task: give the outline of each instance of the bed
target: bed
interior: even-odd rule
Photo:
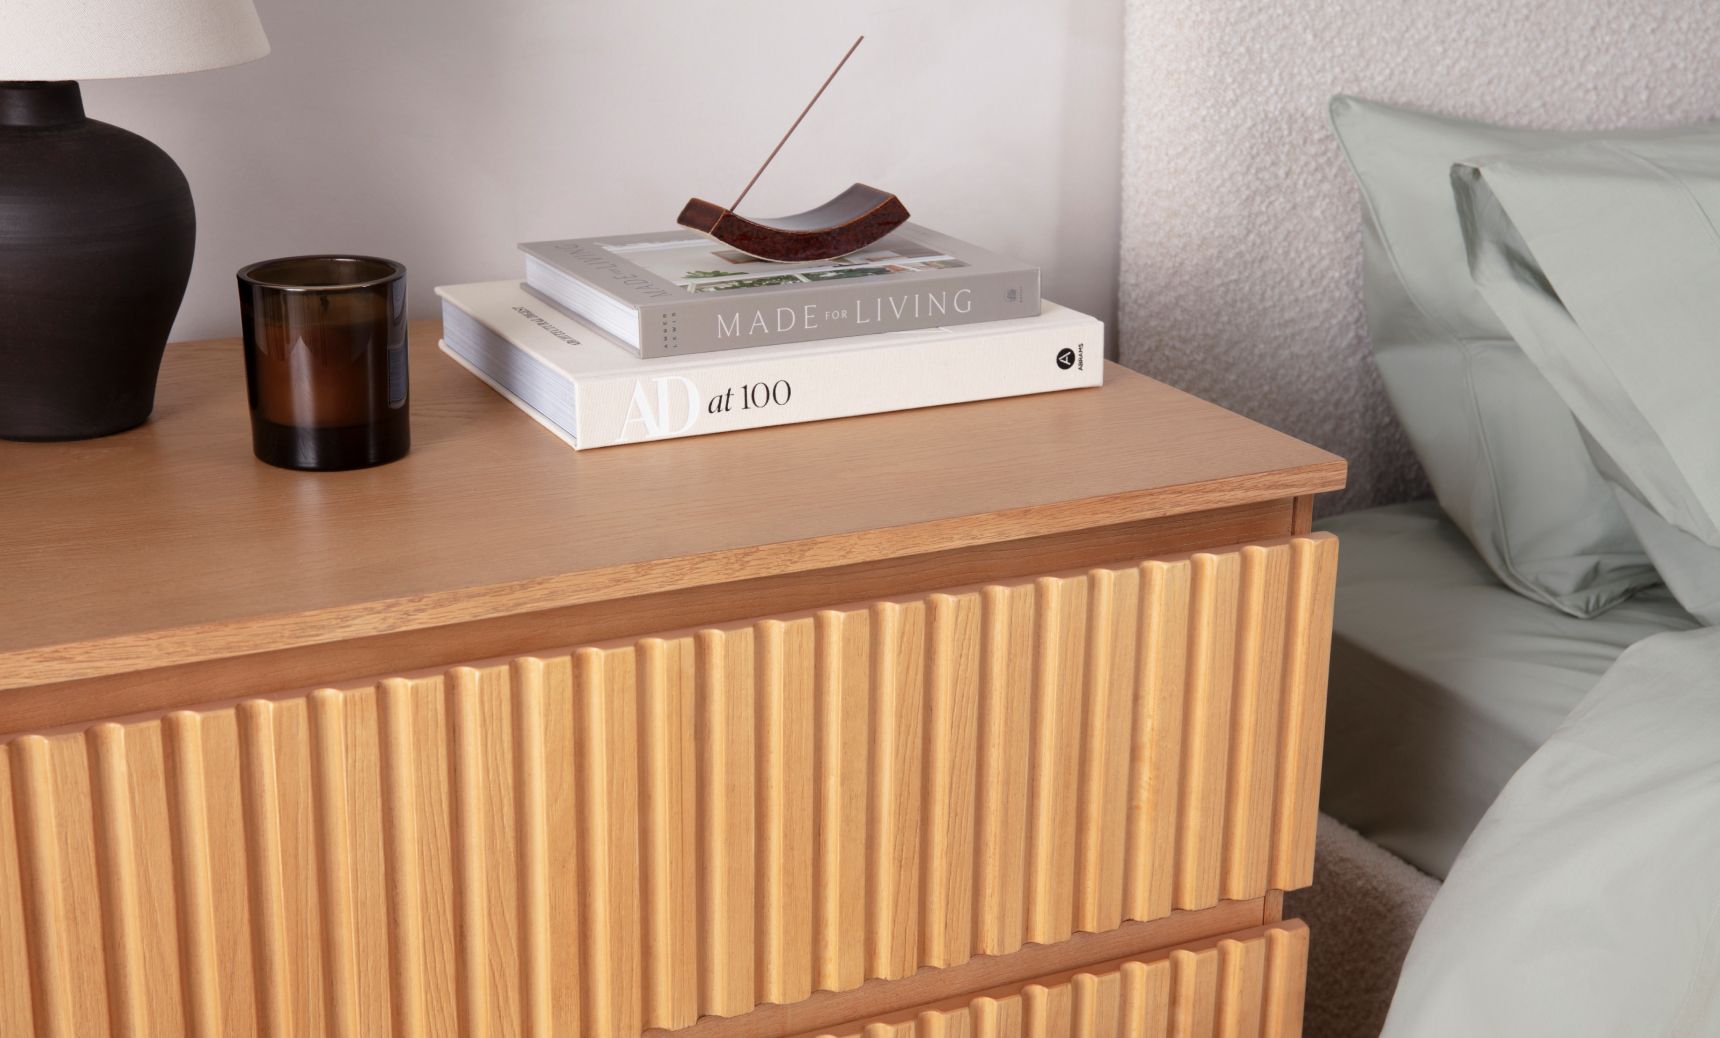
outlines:
[[[1327,810],[1445,881],[1413,939],[1382,1033],[1392,1038],[1432,1038],[1452,1034],[1712,1034],[1720,1024],[1720,611],[1720,350],[1720,122],[1580,133],[1512,129],[1340,96],[1330,103],[1332,126],[1361,189],[1370,345],[1394,406],[1437,495],[1437,505],[1368,510],[1334,520],[1349,557],[1338,600],[1325,792]]]
[[[1587,323],[1622,343],[1619,304],[1650,299],[1697,331],[1720,327],[1720,197],[1661,190],[1643,212],[1699,203],[1671,222],[1687,263],[1665,267],[1643,254],[1623,266],[1664,276],[1612,294],[1573,260],[1542,271],[1500,237],[1486,300],[1477,294],[1466,232],[1495,230],[1501,204],[1547,232],[1558,213],[1535,213],[1532,190],[1500,202],[1475,186],[1494,177],[1505,193],[1536,169],[1483,161],[1519,150],[1584,143],[1570,131],[1640,142],[1619,128],[1681,126],[1720,116],[1720,79],[1712,71],[1720,24],[1701,0],[1637,0],[1581,6],[1476,0],[1420,7],[1127,0],[1118,352],[1125,363],[1347,457],[1350,488],[1321,506],[1322,524],[1342,539],[1322,805],[1410,873],[1445,879],[1404,978],[1388,1036],[1556,1033],[1704,1033],[1720,1028],[1720,945],[1701,868],[1720,856],[1707,828],[1682,841],[1669,822],[1692,804],[1720,817],[1720,798],[1705,800],[1720,687],[1691,677],[1720,669],[1720,567],[1695,562],[1720,543],[1720,435],[1714,406],[1684,399],[1681,420],[1592,441],[1635,403],[1712,394],[1720,369],[1692,350],[1675,380],[1602,398],[1557,345],[1518,346],[1536,332],[1557,340]],[[1309,1035],[1376,1034],[1385,1009],[1323,1001],[1367,969],[1397,973],[1373,942],[1344,949],[1336,927],[1309,966]],[[1378,100],[1535,132],[1428,117],[1422,148],[1376,148],[1386,165],[1341,145],[1330,121],[1378,116]],[[1639,229],[1604,193],[1563,205],[1563,213],[1620,220],[1588,247],[1604,252]],[[1420,199],[1369,192],[1396,159],[1416,159],[1430,174]],[[1612,845],[1606,824],[1633,822],[1626,790],[1642,794],[1644,848]],[[1636,694],[1651,701],[1652,738],[1621,728]],[[1314,897],[1340,901],[1375,895],[1317,879]],[[1410,937],[1420,908],[1373,917]],[[1646,468],[1636,446],[1657,438],[1670,448]],[[1417,269],[1415,249],[1437,240],[1439,260]],[[1693,490],[1655,469],[1666,464],[1692,475]],[[1640,759],[1654,738],[1669,746],[1665,759]],[[1629,357],[1614,366],[1626,381],[1641,374]],[[1657,168],[1645,152],[1627,179]],[[1632,757],[1662,770],[1616,770]],[[1453,191],[1471,207],[1461,230]],[[1540,289],[1574,275],[1568,293]],[[1558,303],[1585,299],[1575,318]],[[1565,881],[1542,891],[1540,873]]]

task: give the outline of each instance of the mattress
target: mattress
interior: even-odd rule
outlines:
[[[1442,879],[1476,823],[1518,767],[1540,746],[1627,647],[1653,634],[1698,627],[1661,586],[1643,591],[1594,619],[1577,619],[1512,592],[1500,583],[1432,500],[1365,510],[1327,519],[1317,525],[1338,535],[1341,541],[1321,808],[1417,867]]]

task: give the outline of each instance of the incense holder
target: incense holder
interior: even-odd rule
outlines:
[[[867,247],[906,222],[910,214],[898,196],[858,182],[822,205],[798,214],[773,218],[747,218],[703,199],[691,198],[676,220],[679,224],[702,232],[749,255],[772,261],[803,262],[838,257]]]

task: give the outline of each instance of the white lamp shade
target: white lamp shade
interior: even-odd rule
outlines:
[[[0,0],[0,80],[43,81],[134,77],[189,72],[233,65],[265,56],[270,48],[251,0]]]

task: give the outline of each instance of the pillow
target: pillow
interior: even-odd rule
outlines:
[[[1508,129],[1399,109],[1339,95],[1330,102],[1331,122],[1361,188],[1364,204],[1365,302],[1375,358],[1389,396],[1443,508],[1502,582],[1515,591],[1579,617],[1593,616],[1658,580],[1624,514],[1588,455],[1570,411],[1479,293],[1470,274],[1451,194],[1450,167],[1462,159],[1560,146],[1589,135]]]
[[[1453,168],[1453,186],[1476,285],[1581,422],[1598,468],[1614,486],[1625,514],[1681,605],[1708,625],[1720,624],[1720,249],[1720,124],[1708,124],[1656,139],[1592,141],[1530,155],[1482,159]]]

